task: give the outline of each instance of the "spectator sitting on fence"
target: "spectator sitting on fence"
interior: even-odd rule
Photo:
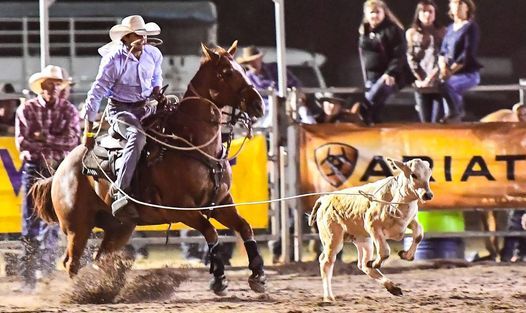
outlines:
[[[407,49],[407,58],[410,68],[415,79],[414,84],[416,90],[414,94],[416,103],[415,107],[421,122],[427,122],[436,123],[443,115],[443,98],[439,91],[438,66],[438,55],[445,32],[445,28],[439,25],[436,18],[437,7],[434,0],[420,0],[417,5],[411,27],[406,31]]]
[[[363,5],[363,20],[359,28],[359,52],[362,72],[365,88],[365,100],[362,106],[362,115],[368,125],[380,123],[382,116],[382,110],[388,98],[396,93],[408,83],[412,82],[409,76],[404,74],[409,71],[406,58],[406,47],[403,26],[384,1],[380,0],[367,0]]]
[[[475,21],[475,16],[476,6],[472,0],[449,0],[449,14],[453,21],[447,28],[445,36],[442,43],[438,64],[440,69],[439,76],[442,82],[441,88],[447,109],[446,115],[442,121],[444,123],[456,123],[461,121],[465,114],[463,98],[466,91],[476,86],[480,83],[480,70],[482,66],[477,59],[477,51],[480,38],[480,34],[478,25]]]
[[[316,103],[322,110],[322,112],[316,119],[318,123],[353,123],[358,125],[365,126],[365,122],[364,122],[360,113],[360,103],[358,102],[351,106],[347,100],[339,97],[329,96],[316,96]]]

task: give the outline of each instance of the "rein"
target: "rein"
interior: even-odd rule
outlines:
[[[233,112],[227,112],[219,109],[215,103],[211,100],[205,97],[201,96],[195,87],[191,81],[188,87],[188,91],[194,94],[195,97],[189,97],[192,98],[203,99],[207,101],[212,104],[215,109],[219,111],[221,115],[224,115],[229,117],[228,121],[222,122],[219,124],[228,128],[228,132],[226,133],[228,137],[226,141],[227,145],[226,152],[226,156],[228,156],[230,149],[231,142],[233,138],[234,126],[239,122],[243,127],[247,129],[247,133],[244,137],[243,141],[240,147],[236,153],[231,157],[226,159],[230,161],[236,158],[241,152],[247,140],[252,137],[252,121],[246,112],[243,112],[234,107],[231,107]],[[246,88],[250,88],[252,86],[248,85],[243,87],[240,92],[244,91]],[[243,97],[242,101],[245,101]],[[239,113],[234,113],[237,111]],[[220,128],[219,132],[222,130]],[[182,100],[187,99],[188,97]]]

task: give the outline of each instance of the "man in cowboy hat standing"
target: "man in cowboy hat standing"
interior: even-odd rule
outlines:
[[[96,79],[88,93],[83,114],[85,122],[84,144],[88,149],[92,149],[94,145],[94,134],[92,130],[94,120],[99,109],[102,98],[107,97],[109,106],[108,119],[113,129],[127,141],[120,162],[115,185],[115,200],[112,204],[112,214],[124,222],[134,222],[138,217],[138,213],[133,203],[127,197],[130,192],[130,184],[142,150],[146,142],[146,138],[141,127],[141,120],[155,112],[157,102],[152,100],[162,101],[163,96],[160,91],[162,83],[162,55],[159,49],[151,45],[147,45],[147,36],[160,34],[160,27],[156,24],[151,22],[146,24],[141,16],[133,15],[123,19],[121,23],[111,28],[109,32],[112,43],[105,46],[107,52],[103,56]]]
[[[23,291],[31,291],[36,285],[36,272],[41,264],[43,249],[47,248],[41,245],[44,234],[48,231],[48,225],[35,216],[32,198],[28,196],[28,191],[34,183],[36,178],[49,175],[70,151],[79,144],[80,131],[78,111],[68,100],[60,98],[61,89],[69,82],[63,76],[62,69],[57,66],[49,65],[43,70],[32,75],[29,80],[29,88],[39,96],[20,105],[16,112],[15,123],[15,130],[16,146],[20,153],[20,157],[23,161],[22,184],[24,195],[22,207],[22,240],[24,244],[24,255],[22,259],[22,274],[24,278],[24,285],[18,290]]]

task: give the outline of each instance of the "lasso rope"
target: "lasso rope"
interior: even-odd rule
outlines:
[[[197,146],[193,144],[189,141],[182,137],[178,136],[174,134],[163,134],[153,130],[149,131],[155,134],[155,135],[176,140],[180,140],[190,147],[173,145],[160,140],[156,137],[149,134],[142,129],[138,128],[131,124],[122,120],[117,119],[113,117],[108,117],[108,120],[114,122],[121,123],[127,126],[136,128],[138,132],[142,133],[142,134],[160,144],[171,149],[175,150],[188,151],[192,151],[196,150],[204,156],[210,159],[219,162],[223,160],[218,158],[217,158],[205,152],[201,148],[205,147],[214,142],[217,138],[221,132],[221,128],[219,126],[218,130],[212,138],[208,141],[202,144]],[[221,112],[214,103],[210,100],[205,98],[199,97],[188,97],[182,99],[181,103],[186,100],[197,99],[201,99],[210,102],[217,111]],[[226,160],[231,160],[238,156],[241,152],[248,138],[248,134],[244,138],[244,139],[240,147],[236,153],[231,157]],[[106,111],[108,107],[107,107],[102,116],[101,119],[102,120]],[[100,128],[99,129],[96,135],[98,135],[100,131]]]
[[[107,175],[100,165],[98,161],[95,162],[107,180],[111,183],[112,187],[116,189],[133,202],[142,205],[160,209],[183,211],[190,211],[211,210],[237,206],[267,204],[301,198],[311,196],[334,195],[347,195],[351,196],[360,195],[366,197],[369,201],[376,202],[386,205],[407,205],[410,203],[402,202],[394,202],[377,199],[372,195],[360,190],[358,193],[352,193],[340,191],[328,192],[315,192],[302,194],[274,199],[226,204],[208,206],[198,207],[184,207],[168,206],[157,204],[147,203],[132,197],[115,184],[113,180]],[[90,156],[95,158],[96,161],[98,159],[94,156]],[[93,153],[91,150],[89,152]]]

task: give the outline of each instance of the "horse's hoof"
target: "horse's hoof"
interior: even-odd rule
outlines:
[[[226,294],[226,290],[228,286],[228,281],[224,275],[221,276],[212,278],[209,284],[209,287],[216,295],[221,296],[225,296]]]
[[[391,286],[391,287],[386,289],[392,294],[396,296],[402,296],[403,294],[402,289],[396,286]]]
[[[248,282],[250,287],[253,291],[258,293],[262,293],[266,292],[266,277],[264,273],[254,273],[249,277]]]

